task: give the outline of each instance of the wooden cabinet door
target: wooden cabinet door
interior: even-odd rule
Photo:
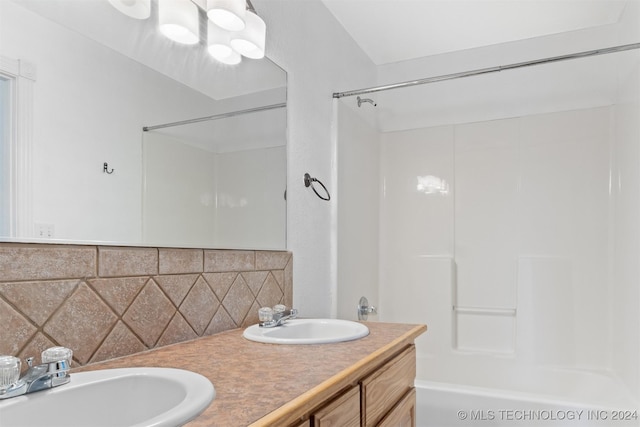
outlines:
[[[361,382],[362,391],[361,395],[362,403],[362,427],[368,427],[376,426],[382,419],[413,387],[416,374],[416,354],[415,347],[413,344],[388,362],[375,372]]]
[[[412,388],[384,418],[378,425],[378,427],[416,427],[416,395],[415,388]]]
[[[360,427],[360,390],[359,386],[355,386],[324,407],[314,413],[312,417],[314,421],[313,424],[314,427]]]

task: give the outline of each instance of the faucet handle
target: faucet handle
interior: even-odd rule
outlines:
[[[259,321],[262,322],[269,322],[273,320],[273,318],[274,310],[269,307],[263,307],[258,310]]]
[[[0,391],[5,390],[15,383],[19,380],[21,367],[21,362],[19,358],[12,356],[2,355],[0,358]]]
[[[66,368],[70,367],[73,353],[72,350],[64,347],[52,347],[43,351],[41,355],[41,362],[44,364],[66,361]]]
[[[366,321],[369,314],[377,314],[377,308],[369,304],[367,298],[363,296],[360,300],[357,309],[358,319],[362,321],[362,320]]]

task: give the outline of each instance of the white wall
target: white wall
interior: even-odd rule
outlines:
[[[341,104],[337,108],[338,189],[338,248],[337,252],[338,282],[338,309],[337,314],[339,318],[358,320],[357,305],[362,296],[367,297],[370,305],[376,306],[379,300],[378,293],[379,276],[378,271],[379,249],[378,245],[380,156],[379,151],[379,134],[373,121],[375,111],[370,104],[365,104],[360,109],[352,97],[334,102]],[[367,320],[375,320],[376,316],[372,315]]]
[[[268,24],[267,55],[288,72],[288,161],[287,248],[294,252],[294,304],[305,317],[336,315],[337,279],[337,181],[336,148],[332,140],[333,108],[331,94],[342,89],[371,85],[375,82],[375,67],[319,0],[256,0],[253,5]],[[306,172],[322,181],[331,193],[333,200],[329,202],[322,201],[309,189],[304,187],[303,177]]]
[[[612,153],[613,158],[612,173],[613,181],[612,190],[616,200],[611,210],[615,226],[613,242],[613,267],[611,308],[613,315],[611,327],[612,341],[612,367],[621,380],[629,387],[631,393],[640,401],[640,285],[640,221],[640,175],[638,165],[640,158],[640,126],[638,122],[640,115],[640,53],[618,62],[618,88],[615,109],[615,143]],[[620,40],[626,40],[631,38],[640,39],[640,2],[630,2],[627,6],[619,36]]]
[[[615,137],[612,190],[616,196],[612,215],[614,219],[615,231],[613,242],[613,265],[611,309],[614,316],[611,323],[613,356],[612,363],[614,370],[640,401],[640,286],[640,262],[640,222],[640,177],[638,165],[640,158],[640,126],[638,122],[640,115],[640,59],[636,58],[636,62],[629,73],[629,67],[621,67],[619,96],[615,109]]]
[[[142,194],[142,222],[143,242],[150,245],[169,246],[181,242],[188,247],[213,247],[217,214],[216,205],[216,187],[217,181],[216,154],[185,144],[181,141],[161,133],[150,131],[143,134],[143,160],[142,175],[144,183]]]

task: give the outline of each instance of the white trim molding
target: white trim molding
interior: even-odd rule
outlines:
[[[34,87],[37,73],[35,65],[26,61],[8,58],[0,55],[0,73],[11,81],[10,97],[9,134],[9,193],[9,237],[34,237],[33,214],[33,188],[32,159],[33,137],[34,97]]]

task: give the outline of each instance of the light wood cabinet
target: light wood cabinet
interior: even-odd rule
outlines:
[[[381,419],[413,388],[416,374],[415,359],[416,355],[415,346],[411,346],[385,364],[375,372],[361,381],[361,400],[362,426],[366,427],[377,426]]]
[[[359,386],[355,386],[346,392],[329,404],[313,414],[313,427],[360,427],[360,390]]]
[[[313,427],[415,427],[415,393],[414,382],[416,374],[416,348],[412,344],[357,382],[358,384],[349,388],[330,399],[328,403],[313,412],[308,420]]]
[[[415,388],[412,388],[382,420],[378,425],[378,427],[416,427],[416,393]]]

